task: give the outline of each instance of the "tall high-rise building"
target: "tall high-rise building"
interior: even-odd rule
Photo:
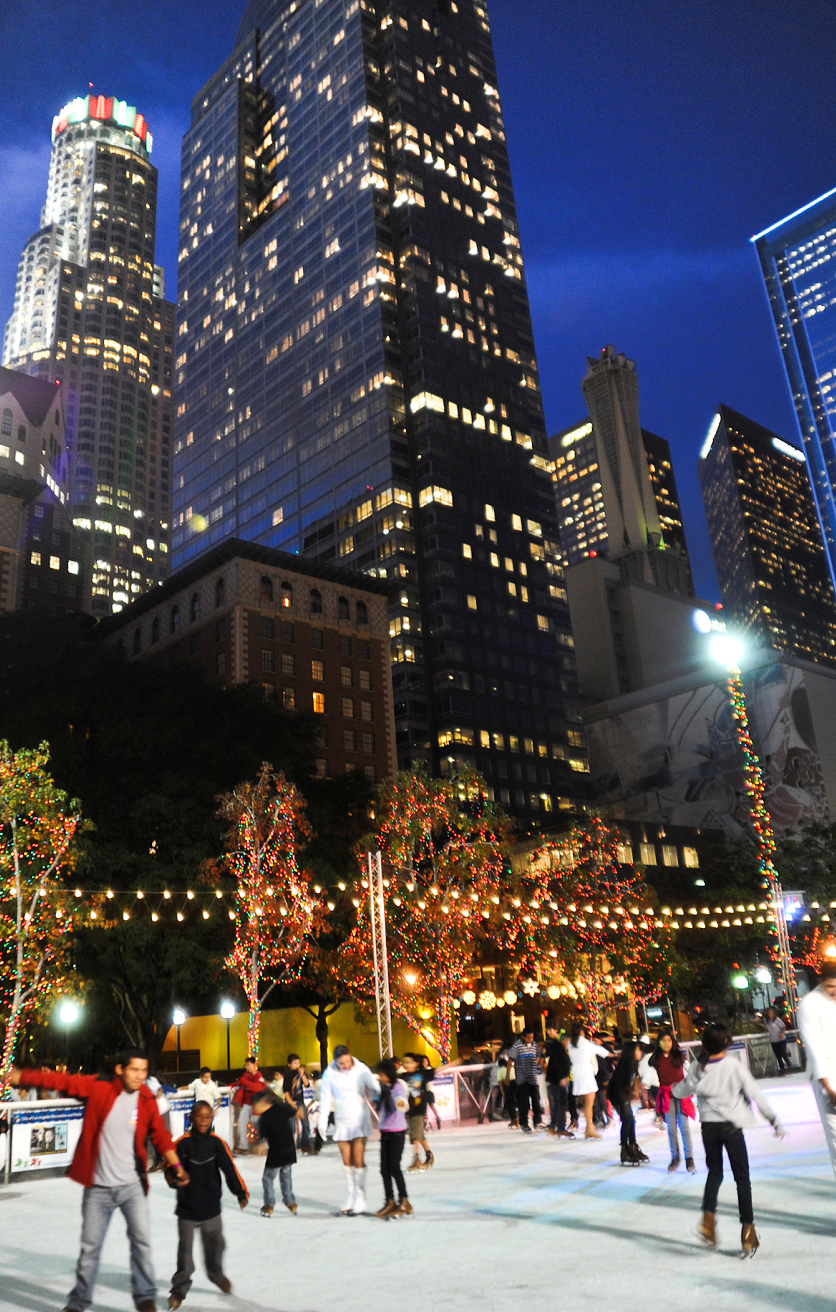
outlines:
[[[196,97],[183,148],[178,322],[175,353],[176,432],[173,541],[176,566],[233,535],[359,568],[393,582],[390,622],[399,760],[442,770],[464,760],[483,770],[499,802],[528,820],[573,803],[586,770],[577,683],[529,308],[487,12],[478,0],[255,0],[246,9],[231,58]]]
[[[591,421],[586,420],[550,437],[549,442],[557,502],[561,542],[568,564],[572,565],[594,552],[606,554],[608,547],[608,525],[599,462],[598,448]],[[690,573],[684,527],[669,445],[664,439],[643,428],[640,432],[665,547],[683,558]]]
[[[150,161],[152,139],[145,120],[133,107],[111,97],[89,95],[78,98],[63,108],[52,123],[52,149],[46,198],[39,229],[26,243],[19,263],[13,311],[5,330],[3,365],[62,383],[70,458],[68,498],[81,561],[85,604],[98,614],[117,609],[167,575],[170,526],[171,369],[174,307],[164,299],[163,273],[154,263],[157,190],[157,171]]]
[[[836,583],[836,188],[752,237],[763,274],[806,455],[815,503],[823,534],[831,576]]]
[[[722,404],[711,424],[699,460],[699,475],[724,608],[732,621],[764,646],[786,651],[804,659],[836,663],[836,600],[815,508],[804,453],[765,428]]]

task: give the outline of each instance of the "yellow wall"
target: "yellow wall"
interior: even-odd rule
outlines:
[[[304,1063],[318,1065],[320,1058],[314,1018],[303,1008],[263,1010],[260,1027],[259,1066],[264,1069],[285,1064],[289,1052],[297,1052]],[[188,1017],[180,1029],[181,1050],[200,1050],[200,1064],[214,1069],[226,1069],[226,1022],[218,1015]],[[373,1023],[358,1023],[354,1004],[343,1004],[329,1019],[329,1057],[338,1043],[345,1043],[361,1061],[373,1065],[380,1058],[377,1031]],[[428,1054],[434,1063],[438,1062],[438,1053],[400,1020],[393,1017],[393,1040],[395,1052],[399,1055],[409,1051]],[[248,1013],[240,1012],[230,1020],[230,1059],[232,1068],[242,1067],[247,1054]],[[173,1026],[164,1043],[164,1051],[173,1051],[177,1045]]]

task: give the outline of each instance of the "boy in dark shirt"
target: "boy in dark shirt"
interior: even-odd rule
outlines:
[[[197,1102],[191,1112],[191,1130],[175,1142],[180,1165],[187,1163],[188,1184],[178,1187],[176,1210],[179,1237],[177,1265],[168,1302],[170,1310],[181,1306],[191,1286],[194,1271],[193,1248],[195,1230],[200,1230],[207,1276],[224,1293],[231,1293],[231,1284],[223,1271],[224,1240],[221,1220],[222,1174],[242,1209],[248,1204],[248,1191],[234,1164],[231,1152],[223,1139],[212,1133],[213,1109],[207,1102]],[[167,1168],[166,1177],[169,1184],[174,1182],[168,1175],[172,1168]]]
[[[545,1077],[549,1103],[550,1117],[547,1133],[564,1138],[574,1138],[573,1134],[566,1128],[568,1105],[568,1095],[571,1076],[571,1059],[568,1052],[568,1035],[561,1034],[555,1020],[549,1019],[546,1023],[546,1039],[545,1052],[547,1062]]]
[[[300,1119],[300,1147],[302,1154],[311,1155],[313,1151],[310,1145],[310,1132],[304,1093],[305,1089],[310,1087],[311,1082],[298,1054],[289,1053],[287,1071],[284,1077],[283,1086],[283,1091],[285,1099],[294,1109],[301,1108],[303,1113]]]
[[[279,1099],[269,1091],[258,1096],[253,1104],[253,1113],[260,1117],[259,1130],[261,1137],[268,1142],[268,1152],[262,1179],[264,1200],[260,1215],[267,1217],[272,1216],[275,1206],[275,1177],[278,1172],[283,1203],[294,1215],[298,1210],[292,1187],[292,1166],[296,1161],[295,1120],[301,1120],[305,1115],[304,1107],[294,1107],[290,1102]]]

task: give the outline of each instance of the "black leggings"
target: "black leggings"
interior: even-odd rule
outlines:
[[[628,1147],[636,1144],[635,1121],[635,1116],[633,1112],[631,1099],[628,1097],[615,1105],[621,1121],[621,1128],[620,1139],[622,1147]]]
[[[754,1222],[748,1156],[743,1130],[727,1122],[704,1122],[701,1127],[708,1171],[708,1177],[704,1193],[703,1211],[712,1214],[716,1212],[719,1189],[723,1179],[723,1150],[725,1147],[737,1188],[740,1223],[746,1225]]]
[[[404,1178],[400,1165],[406,1138],[406,1131],[384,1131],[380,1135],[380,1168],[384,1186],[386,1201],[394,1200],[393,1181],[398,1191],[398,1201],[405,1199],[407,1194]]]

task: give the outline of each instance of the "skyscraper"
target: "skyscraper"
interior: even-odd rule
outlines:
[[[244,14],[232,56],[197,96],[183,148],[178,328],[175,356],[176,432],[173,541],[176,566],[230,535],[365,569],[394,583],[390,620],[399,760],[403,766],[422,760],[438,771],[464,759],[481,767],[502,804],[530,819],[571,803],[586,770],[575,672],[531,323],[487,14],[481,0],[253,0]]]
[[[606,552],[608,547],[608,527],[600,470],[598,449],[591,421],[586,420],[550,437],[549,442],[558,511],[561,542],[568,564],[572,565],[594,552]],[[690,568],[682,516],[669,445],[664,439],[643,428],[640,432],[665,547],[685,559],[690,580]]]
[[[831,577],[836,580],[836,372],[836,188],[799,209],[752,238],[760,262],[807,459],[813,493],[823,534]]]
[[[711,424],[699,461],[699,475],[723,603],[729,618],[763,645],[786,651],[804,659],[836,663],[836,601],[812,495],[804,453],[765,428],[722,404]]]
[[[6,327],[2,362],[11,368],[62,382],[70,457],[69,504],[78,543],[87,605],[96,613],[117,609],[167,574],[170,518],[171,367],[174,307],[164,300],[163,271],[154,265],[157,172],[150,160],[152,138],[142,114],[115,98],[90,95],[77,98],[62,109],[53,122],[48,188],[39,230],[28,240],[19,263],[13,312]]]

